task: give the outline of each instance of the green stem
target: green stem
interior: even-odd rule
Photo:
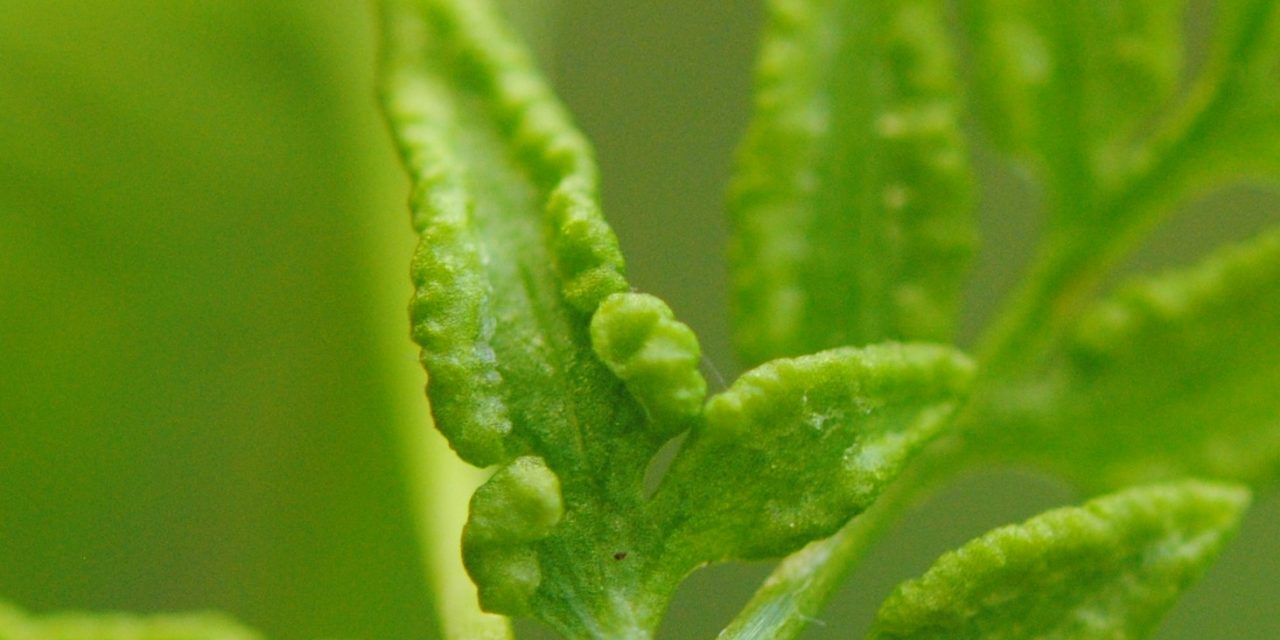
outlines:
[[[1109,272],[1162,220],[1168,203],[1186,195],[1186,188],[1172,189],[1196,160],[1194,149],[1204,146],[1236,96],[1239,79],[1222,69],[1203,80],[1200,89],[1148,148],[1152,161],[1120,189],[1097,205],[1096,212],[1074,211],[1092,223],[1047,241],[1036,263],[979,344],[981,380],[974,386],[979,397],[988,383],[1022,373],[1061,340]],[[721,640],[793,638],[812,620],[847,574],[907,508],[965,464],[959,442],[953,439],[953,446],[933,449],[892,485],[871,509],[855,518],[833,537],[813,544],[784,560],[735,620],[720,636]],[[1259,0],[1228,60],[1248,59],[1260,44],[1260,31],[1270,5]],[[974,416],[972,403],[957,417],[953,432],[961,433]],[[1074,206],[1067,198],[1056,206],[1064,211]]]
[[[1105,278],[1171,211],[1169,204],[1187,196],[1196,186],[1188,177],[1200,150],[1211,146],[1213,136],[1242,91],[1240,74],[1232,72],[1230,62],[1206,76],[1183,107],[1137,156],[1153,159],[1118,190],[1100,202],[1096,212],[1076,212],[1082,223],[1047,240],[1038,260],[982,342],[978,354],[985,378],[1014,376],[1054,346],[1068,330]],[[1249,60],[1263,44],[1262,30],[1270,4],[1258,2],[1226,60]]]
[[[1188,110],[1153,147],[1159,149],[1158,159],[1100,208],[1104,212],[1097,220],[1115,220],[1120,215],[1131,221],[1115,232],[1089,242],[1069,236],[1047,243],[1035,266],[982,341],[978,356],[984,381],[1016,375],[1059,341],[1104,277],[1159,220],[1158,205],[1171,197],[1163,188],[1182,173],[1189,157],[1188,148],[1204,135],[1212,119],[1222,110],[1224,92],[1217,86],[1190,104]],[[814,618],[841,582],[906,509],[961,466],[956,445],[938,448],[911,467],[917,472],[905,474],[868,510],[831,538],[814,543],[784,560],[735,620],[721,635],[720,640],[779,639],[793,638]],[[967,409],[957,422],[969,419]],[[919,470],[928,469],[928,482]]]

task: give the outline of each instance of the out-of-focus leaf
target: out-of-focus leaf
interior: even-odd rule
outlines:
[[[970,210],[971,174],[958,123],[958,97],[942,2],[931,0],[773,0],[758,69],[754,118],[739,156],[730,205],[735,229],[731,247],[737,344],[748,364],[848,345],[857,346],[885,340],[939,340],[949,337],[961,283],[974,238]]]
[[[364,4],[305,0],[0,0],[0,520],[0,590],[32,609],[175,610],[215,606],[285,640],[325,637],[425,638],[433,626],[393,442],[395,424],[426,422],[418,371],[404,330],[405,268],[413,237],[395,203],[400,175],[371,97],[374,60],[372,17]]]
[[[1276,179],[1280,98],[1275,79],[1280,66],[1280,5],[1266,0],[1229,0],[1215,4],[1217,24],[1208,62],[1199,67],[1188,91],[1175,91],[1180,77],[1184,2],[1088,0],[1068,3],[1039,0],[987,0],[962,4],[977,61],[975,74],[979,103],[985,105],[987,126],[1008,149],[1042,168],[1049,220],[1035,266],[979,353],[997,377],[1018,372],[1063,340],[1109,272],[1176,208],[1190,198],[1241,179]]]
[[[1182,591],[1202,574],[1234,531],[1250,497],[1246,490],[1233,486],[1188,481],[1177,484],[1141,487],[1097,499],[1079,507],[1050,511],[1021,524],[997,529],[942,557],[923,577],[901,585],[882,607],[870,637],[875,640],[1023,640],[1029,638],[1049,640],[1136,640],[1148,636]]]
[[[1084,319],[1072,345],[1055,357],[1047,374],[1002,396],[1007,405],[998,409],[985,433],[992,447],[1043,463],[1092,488],[1114,487],[1141,481],[1193,474],[1255,482],[1273,479],[1280,468],[1280,332],[1280,232],[1273,232],[1242,246],[1224,250],[1195,267],[1133,282],[1091,311]]]
[[[1052,0],[980,0],[960,4],[976,63],[973,70],[975,109],[997,144],[1042,169],[1060,215],[1093,216],[1099,189],[1125,176],[1134,135],[1159,115],[1176,88],[1182,68],[1182,33],[1185,4],[1182,0],[1084,0],[1076,2],[1056,2]],[[1058,220],[1069,225],[1078,220]]]
[[[1251,180],[1275,183],[1280,181],[1280,83],[1280,5],[1266,0],[1224,0],[1215,4],[1218,21],[1211,54],[1201,81],[1192,97],[1182,151],[1190,156],[1185,169],[1190,179],[1187,186],[1196,191],[1215,186],[1225,181]]]
[[[83,614],[79,613],[62,613],[33,617],[0,602],[0,639],[5,640],[262,640],[262,636],[240,625],[224,615],[212,613],[163,614],[146,616],[114,613]]]

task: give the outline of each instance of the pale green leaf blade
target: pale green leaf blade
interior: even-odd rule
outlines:
[[[1068,197],[1080,203],[1069,213],[1087,215],[1095,187],[1124,174],[1125,155],[1139,130],[1159,116],[1177,88],[1183,60],[1182,23],[1187,5],[1182,0],[1085,0],[1078,2],[1057,2],[1050,0],[980,0],[961,5],[976,64],[973,74],[976,110],[995,143],[1043,171],[1058,209],[1066,206]]]
[[[729,205],[735,229],[730,253],[733,270],[736,337],[740,352],[749,364],[841,346],[858,346],[887,339],[940,340],[950,336],[961,283],[975,235],[970,215],[971,178],[966,150],[958,124],[958,95],[941,1],[773,0],[758,69],[754,117],[740,153]]]
[[[705,424],[694,430],[654,498],[654,507],[672,531],[668,546],[680,571],[703,562],[784,555],[813,540],[831,535],[850,518],[868,507],[915,453],[937,435],[965,391],[974,369],[965,355],[941,346],[886,344],[861,349],[845,348],[793,359],[774,361],[746,373],[727,390],[708,401]]]
[[[1280,230],[1238,247],[1225,249],[1194,267],[1132,282],[1086,315],[1070,348],[1058,354],[1050,371],[1037,381],[1004,397],[1005,406],[996,410],[989,434],[993,448],[1037,461],[1090,487],[1103,488],[1191,474],[1253,482],[1271,481],[1280,468],[1280,331]]]
[[[32,616],[0,601],[0,639],[5,640],[262,640],[263,636],[218,613],[203,613],[159,614],[144,616],[119,613],[60,613],[41,616]]]
[[[1025,640],[1135,640],[1148,636],[1182,591],[1202,574],[1234,531],[1250,499],[1247,490],[1234,486],[1188,481],[1169,485],[1140,487],[1094,500],[1082,506],[1050,511],[1019,525],[997,529],[942,557],[923,577],[901,585],[882,607],[870,638],[877,640]]]

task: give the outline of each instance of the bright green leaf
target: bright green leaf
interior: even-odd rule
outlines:
[[[705,404],[698,340],[658,298],[628,291],[616,240],[599,212],[596,170],[588,146],[489,2],[482,0],[388,0],[386,7],[385,107],[414,184],[412,209],[421,241],[414,263],[413,333],[429,375],[428,392],[438,424],[464,459],[499,469],[475,494],[463,541],[464,560],[486,610],[538,618],[569,638],[650,638],[675,588],[689,572],[707,563],[781,555],[828,535],[871,506],[914,456],[943,431],[966,395],[974,367],[962,354],[941,346],[888,344],[860,349],[849,347],[765,363]],[[753,360],[894,336],[934,336],[946,333],[971,232],[965,200],[970,180],[956,122],[955,91],[941,5],[934,2],[778,2],[762,63],[760,111],[745,152],[735,194],[741,346]],[[691,433],[651,499],[643,492],[645,471],[663,443],[686,430]],[[1150,35],[1167,24],[1125,4],[1135,12],[1089,18]],[[1043,282],[1047,302],[1073,274],[1066,268]],[[975,407],[1015,415],[1022,407],[985,401]],[[1078,259],[1098,244],[1066,243]],[[1121,61],[1104,74],[1125,75]]]
[[[1171,485],[1142,487],[1107,496],[1078,507],[1050,511],[1024,523],[997,529],[942,557],[923,577],[901,585],[882,607],[870,638],[877,640],[1028,640],[1134,640],[1147,637],[1181,592],[1201,575],[1233,532],[1250,499],[1246,490],[1232,486],[1189,481]]]
[[[949,337],[964,271],[974,238],[970,214],[971,176],[958,122],[957,90],[942,1],[774,0],[758,70],[755,116],[740,154],[730,203],[735,229],[731,252],[738,347],[749,364],[846,345],[858,346],[888,339],[935,340]]]
[[[654,501],[673,531],[668,546],[690,563],[776,556],[796,550],[805,543],[832,534],[849,519],[869,506],[915,453],[938,433],[964,392],[974,370],[964,355],[944,347],[892,344],[859,349],[845,348],[799,358],[771,362],[743,375],[730,389],[708,401],[705,424],[691,434]]]
[[[486,483],[477,490],[471,502],[470,516],[463,534],[463,553],[467,568],[479,587],[479,597],[484,609],[514,614],[527,614],[528,602],[541,582],[540,563],[532,544],[548,536],[564,515],[564,508],[559,480],[539,457],[521,457],[501,469]]]
[[[614,415],[609,403],[591,403],[592,394],[570,392],[577,384],[591,389],[601,377],[586,332],[586,318],[604,296],[626,289],[616,240],[601,218],[596,201],[596,172],[587,142],[572,126],[525,54],[497,23],[488,4],[444,1],[416,3],[390,2],[386,18],[390,47],[384,88],[387,112],[414,180],[413,221],[422,238],[412,266],[416,292],[412,309],[415,339],[423,348],[423,361],[430,375],[429,391],[436,419],[465,460],[487,465],[556,442],[555,450],[569,450],[575,435],[552,430],[569,416],[580,414],[578,424],[607,424],[627,417]],[[503,384],[528,384],[523,393],[508,395]]]
[[[1255,482],[1273,478],[1280,469],[1280,362],[1280,283],[1280,232],[1273,232],[1248,244],[1223,251],[1195,267],[1131,283],[1086,316],[1070,349],[1058,355],[1047,374],[1003,395],[988,434],[994,448],[1039,461],[1090,487],[1115,487],[1139,481],[1193,474]]]
[[[262,636],[242,626],[223,615],[214,613],[161,614],[146,616],[112,613],[83,614],[79,613],[60,613],[37,617],[28,615],[0,601],[0,640],[261,640]]]
[[[383,9],[388,47],[383,91],[387,113],[414,184],[413,217],[421,239],[412,270],[416,291],[411,311],[436,422],[463,458],[475,464],[507,463],[475,496],[466,536],[466,562],[488,610],[539,617],[569,637],[642,634],[655,626],[669,590],[645,586],[662,543],[646,513],[642,477],[662,443],[695,421],[706,387],[697,371],[699,348],[691,332],[672,319],[669,309],[651,297],[628,295],[616,240],[599,213],[596,170],[590,149],[490,3],[473,0],[388,1]]]

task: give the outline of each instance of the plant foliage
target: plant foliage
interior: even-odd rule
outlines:
[[[1280,4],[1269,0],[1218,1],[1207,60],[1193,66],[1184,35],[1187,4],[1157,0],[973,0],[769,0],[753,116],[740,151],[729,199],[735,340],[748,371],[719,393],[708,394],[698,338],[660,299],[631,288],[617,240],[602,215],[594,153],[491,0],[383,0],[383,109],[413,186],[410,207],[419,242],[412,264],[411,336],[420,347],[433,419],[463,461],[492,471],[471,497],[460,557],[487,613],[535,618],[569,638],[651,638],[680,581],[703,565],[738,560],[787,557],[721,638],[794,638],[900,510],[957,473],[981,465],[1025,464],[1067,479],[1093,499],[993,531],[942,557],[923,577],[901,585],[880,610],[871,638],[1139,638],[1148,636],[1180,592],[1202,574],[1234,531],[1253,491],[1269,488],[1280,467],[1280,232],[1274,231],[1165,274],[1141,274],[1106,292],[1114,271],[1150,231],[1190,198],[1243,181],[1272,183],[1280,166]],[[1044,190],[1045,224],[1033,267],[969,356],[952,342],[970,258],[976,246],[974,148],[983,144],[1024,169]],[[0,638],[250,638],[236,627],[200,618],[30,618],[4,609]],[[510,632],[500,617],[476,617],[478,626],[450,636],[502,638]],[[645,477],[660,450],[678,439],[674,460],[649,490]]]

